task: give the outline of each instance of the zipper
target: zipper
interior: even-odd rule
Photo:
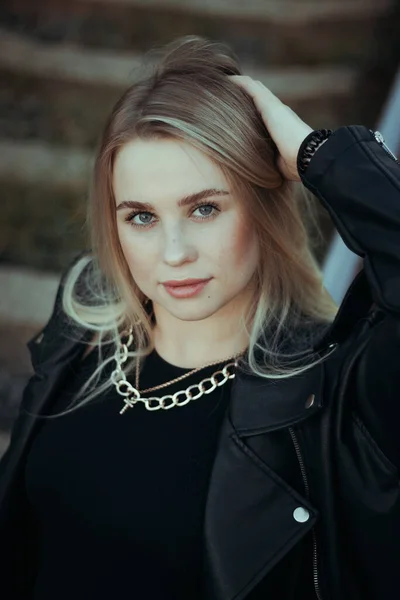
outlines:
[[[382,135],[379,131],[375,131],[370,130],[372,134],[377,142],[386,152],[389,156],[397,162],[399,161],[395,155],[386,144],[384,139]]]
[[[299,464],[301,472],[304,485],[306,498],[309,500],[310,497],[308,480],[304,463],[299,443],[296,435],[292,427],[289,427],[289,430],[295,450]],[[312,562],[313,564],[313,579],[316,596],[318,600],[322,600],[322,598],[319,581],[318,566],[318,551],[315,527],[312,528],[313,550]]]

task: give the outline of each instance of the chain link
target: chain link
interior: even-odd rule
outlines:
[[[111,374],[110,379],[115,386],[117,393],[123,397],[125,404],[119,414],[123,414],[128,408],[132,408],[139,402],[143,403],[145,407],[148,411],[164,410],[170,410],[171,408],[184,406],[190,402],[198,399],[204,395],[212,393],[217,387],[221,387],[229,380],[235,378],[235,371],[238,365],[237,361],[230,362],[207,378],[203,379],[200,383],[192,385],[171,395],[165,395],[161,397],[153,397],[145,398],[141,396],[140,391],[133,386],[126,378],[122,365],[128,358],[128,348],[133,340],[132,327],[128,332],[128,339],[127,343],[121,343],[114,354],[114,359],[116,363],[116,368]]]
[[[121,409],[120,414],[122,414],[129,408],[134,406],[138,402],[142,402],[148,411],[164,410],[168,410],[174,407],[183,407],[191,401],[196,400],[206,394],[210,394],[218,387],[222,386],[229,380],[235,378],[235,370],[237,366],[237,361],[227,364],[222,370],[218,370],[211,376],[202,380],[200,383],[189,386],[187,389],[179,391],[171,395],[162,396],[161,398],[157,397],[143,398],[138,391],[126,381],[121,382],[128,386],[133,396],[131,398],[129,392],[117,390],[120,395],[124,396],[125,406]],[[217,383],[217,377],[222,377]]]

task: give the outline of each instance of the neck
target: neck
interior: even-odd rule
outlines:
[[[170,363],[183,368],[196,368],[207,364],[225,360],[241,353],[248,347],[249,337],[241,319],[243,308],[243,303],[240,307],[230,306],[224,307],[214,315],[198,321],[186,321],[180,320],[158,306],[153,306],[156,319],[156,324],[153,332],[155,349],[162,358]]]

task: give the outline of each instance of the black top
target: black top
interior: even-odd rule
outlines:
[[[181,407],[149,412],[141,402],[120,416],[123,400],[114,389],[68,415],[45,421],[34,441],[27,460],[26,475],[27,493],[38,521],[40,534],[39,567],[34,600],[90,600],[136,598],[191,600],[201,597],[203,518],[208,485],[220,426],[228,404],[230,381],[210,393]],[[146,360],[140,379],[140,388],[144,389],[168,381],[188,371],[165,361],[154,351]],[[98,353],[94,350],[80,365],[78,370],[72,368],[54,407],[54,412],[66,408],[73,393],[95,368]],[[184,389],[217,371],[220,365],[206,368],[169,388],[155,392],[156,396]],[[113,360],[103,372],[107,378],[116,365]]]

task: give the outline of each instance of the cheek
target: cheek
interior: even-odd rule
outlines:
[[[238,272],[248,273],[249,272],[253,273],[257,265],[259,253],[256,236],[252,228],[244,224],[240,218],[239,222],[235,223],[232,228],[229,236],[224,236],[224,241],[220,246],[218,254],[218,262],[221,267]]]
[[[152,254],[152,249],[151,245],[143,249],[143,243],[133,235],[130,235],[131,231],[123,229],[122,231],[119,231],[119,238],[122,250],[132,276],[140,287],[142,280],[148,279],[154,265],[155,258]]]

